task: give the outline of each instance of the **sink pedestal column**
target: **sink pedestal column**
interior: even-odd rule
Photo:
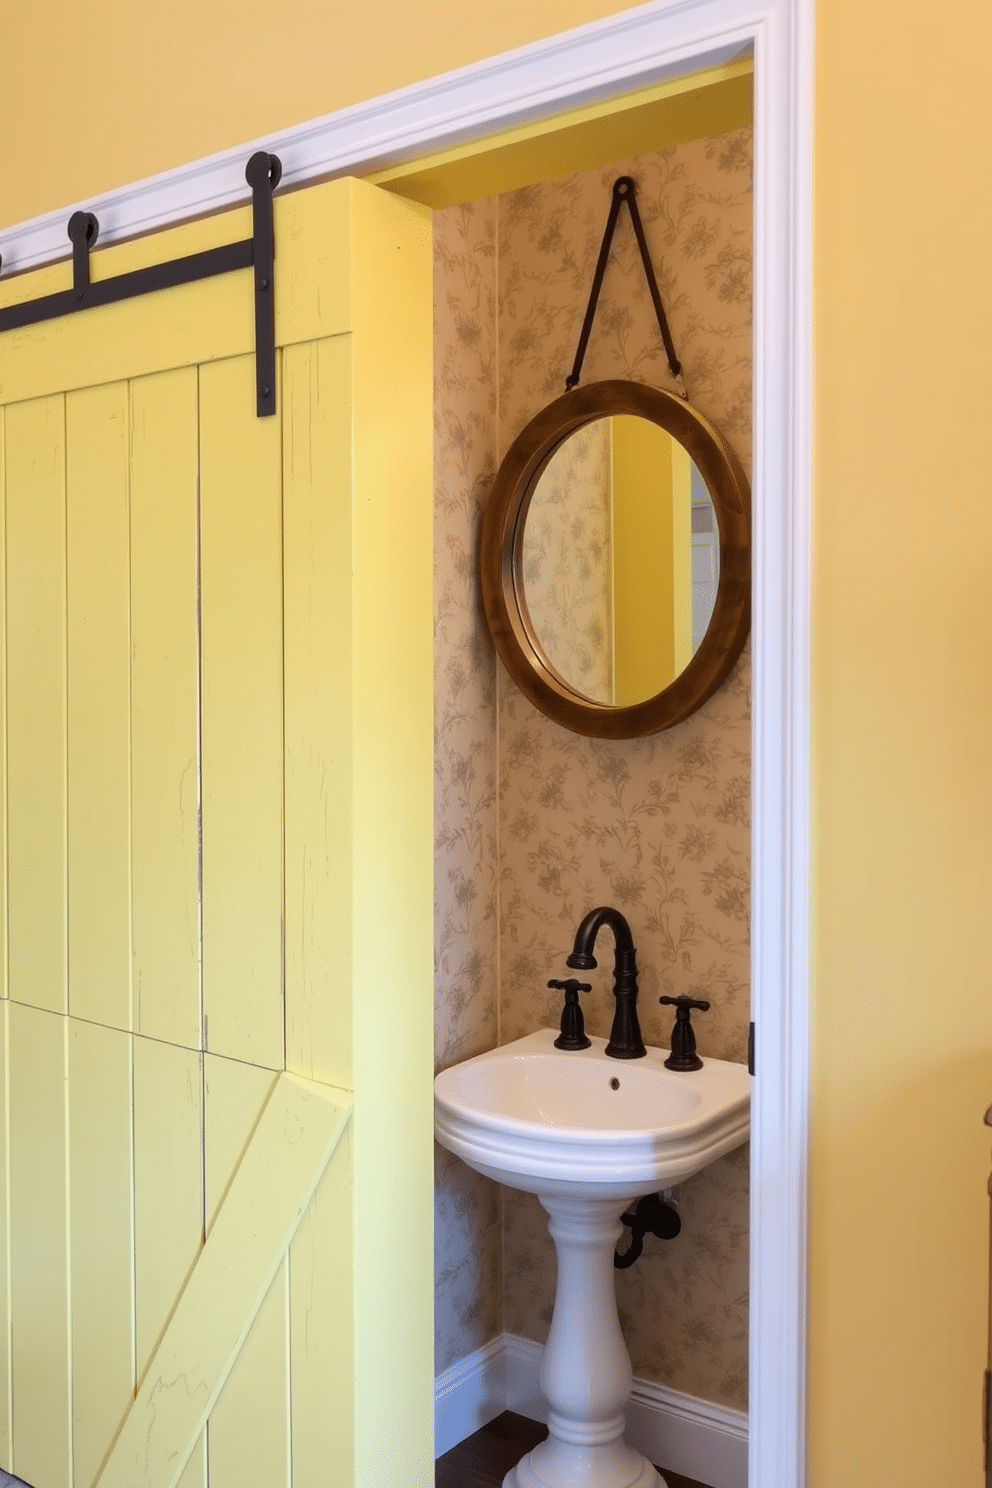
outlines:
[[[618,1318],[615,1293],[613,1255],[623,1228],[619,1218],[630,1199],[608,1200],[541,1195],[539,1200],[549,1215],[549,1229],[557,1250],[558,1274],[553,1319],[540,1370],[540,1382],[548,1407],[549,1438],[526,1456],[505,1478],[503,1488],[665,1488],[665,1481],[649,1462],[624,1442],[624,1410],[632,1385],[632,1368]]]

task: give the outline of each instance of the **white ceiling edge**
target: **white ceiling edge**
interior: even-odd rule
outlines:
[[[346,174],[366,174],[561,112],[563,107],[576,108],[750,55],[748,27],[715,34],[707,46],[672,39],[659,46],[657,36],[659,11],[671,17],[698,9],[697,0],[656,2],[502,54],[202,158],[0,230],[0,257],[3,277],[72,256],[66,227],[73,210],[86,209],[98,217],[102,246],[251,201],[244,174],[248,159],[259,148],[278,155],[282,163],[282,189]]]

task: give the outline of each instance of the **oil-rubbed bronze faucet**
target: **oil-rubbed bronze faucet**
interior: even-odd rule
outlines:
[[[609,925],[615,939],[614,992],[616,1007],[610,1038],[605,1053],[611,1057],[626,1059],[644,1057],[646,1053],[639,1026],[636,1005],[638,992],[636,953],[628,923],[620,912],[610,907],[602,906],[589,911],[577,929],[573,950],[566,963],[570,968],[588,970],[598,966],[593,951],[598,932],[603,925]]]

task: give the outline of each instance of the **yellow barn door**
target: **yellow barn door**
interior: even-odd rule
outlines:
[[[256,418],[251,270],[0,335],[0,496],[3,536],[0,1077],[0,1465],[42,1488],[421,1488],[434,1473],[431,1446],[431,252],[427,214],[361,183],[343,181],[275,199],[277,417]],[[93,255],[93,280],[251,235],[247,208]],[[0,306],[64,288],[65,265],[0,284]]]

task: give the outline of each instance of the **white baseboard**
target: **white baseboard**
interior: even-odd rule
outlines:
[[[435,1379],[435,1456],[439,1457],[507,1409],[505,1347],[507,1335],[503,1334],[451,1366]]]
[[[627,1414],[627,1441],[652,1462],[716,1488],[747,1488],[748,1420],[744,1412],[720,1406],[635,1377]],[[536,1420],[546,1420],[546,1408],[538,1380],[542,1346],[505,1332],[437,1377],[435,1389],[436,1456],[440,1456],[507,1408]]]

